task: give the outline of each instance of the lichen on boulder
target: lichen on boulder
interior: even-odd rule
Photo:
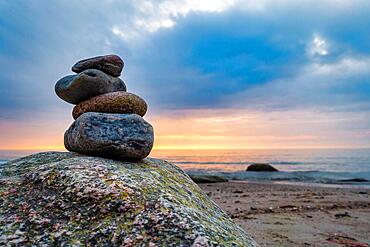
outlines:
[[[53,246],[156,246],[259,246],[239,227],[180,169],[174,165],[163,160],[149,158],[136,162],[128,162],[64,152],[47,152],[32,155],[10,162],[0,168],[0,244],[16,245]]]

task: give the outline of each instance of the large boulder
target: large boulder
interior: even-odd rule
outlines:
[[[268,163],[254,163],[250,165],[249,165],[246,171],[263,172],[274,172],[279,171]]]
[[[37,246],[199,246],[259,246],[239,227],[178,167],[163,160],[148,158],[138,162],[130,162],[87,156],[66,152],[46,152],[32,155],[10,162],[0,168],[0,245]]]

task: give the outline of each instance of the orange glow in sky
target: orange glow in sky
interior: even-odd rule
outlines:
[[[249,112],[245,110],[227,110],[186,110],[170,112],[160,115],[149,115],[145,118],[155,127],[155,144],[154,149],[247,149],[274,148],[310,148],[333,147],[364,147],[370,133],[342,130],[340,126],[348,126],[351,122],[367,116],[360,115],[352,115],[346,118],[337,114],[321,114],[317,112],[288,111],[284,112]],[[63,120],[51,118],[47,120],[40,119],[35,122],[1,122],[1,129],[1,138],[0,149],[35,150],[64,150],[63,141],[63,133],[73,121],[64,115]]]

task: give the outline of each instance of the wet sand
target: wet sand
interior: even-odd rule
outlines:
[[[201,188],[244,229],[262,246],[346,246],[357,247],[370,246],[370,189],[317,187],[300,185],[288,185],[268,183],[254,183],[229,182],[225,183],[200,184]]]

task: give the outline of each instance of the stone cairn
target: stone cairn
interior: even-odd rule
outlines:
[[[121,58],[116,55],[106,55],[86,59],[79,61],[72,67],[72,71],[78,74],[65,76],[58,81],[55,86],[55,93],[63,100],[76,106],[73,109],[72,115],[75,120],[64,135],[64,144],[67,150],[74,152],[111,157],[112,156],[129,159],[142,159],[148,156],[153,146],[154,138],[153,127],[142,118],[145,114],[147,110],[147,104],[143,99],[132,93],[127,92],[126,85],[119,77],[123,68],[124,64]]]

